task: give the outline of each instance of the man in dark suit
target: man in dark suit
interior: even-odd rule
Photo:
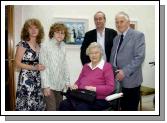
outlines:
[[[84,66],[85,63],[89,63],[90,61],[89,57],[86,54],[86,50],[90,43],[95,42],[97,42],[102,46],[103,50],[103,57],[105,61],[109,62],[110,60],[111,51],[113,43],[113,41],[114,37],[118,34],[117,33],[115,30],[107,28],[105,28],[106,18],[104,13],[100,11],[98,11],[94,16],[94,20],[96,28],[96,29],[89,31],[85,34],[84,40],[82,44],[81,49],[80,55],[81,61]]]
[[[145,37],[143,33],[130,28],[130,22],[129,17],[125,12],[121,12],[116,15],[115,21],[117,29],[118,30],[120,34],[116,36],[113,42],[113,47],[111,53],[111,62],[116,71],[114,72],[117,73],[115,77],[117,81],[119,81],[122,86],[122,91],[124,95],[121,99],[121,109],[124,111],[137,111],[138,109],[138,105],[140,97],[140,88],[142,81],[143,83],[142,68],[142,64],[144,60],[145,56]]]

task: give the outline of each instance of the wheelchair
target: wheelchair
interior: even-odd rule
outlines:
[[[108,103],[109,101],[109,106],[107,106],[107,108],[102,111],[119,111],[120,109],[120,99],[123,95],[123,93],[121,91],[121,86],[119,81],[115,81],[115,89],[113,93],[112,91],[112,94],[107,96],[105,99]],[[74,105],[75,105],[71,99],[70,98],[67,91],[65,92],[60,93],[67,98],[65,99],[68,99],[70,101],[71,100],[72,107]]]
[[[105,98],[105,100],[109,102],[110,103],[110,107],[104,110],[105,111],[120,111],[120,100],[122,96],[123,98],[123,94],[121,89],[121,85],[119,81],[115,80],[115,89],[113,93]]]

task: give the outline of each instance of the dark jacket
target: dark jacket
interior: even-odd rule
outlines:
[[[86,63],[89,63],[90,61],[89,56],[86,55],[86,50],[90,43],[95,42],[97,42],[97,33],[95,28],[94,30],[88,31],[85,35],[84,40],[81,47],[80,58],[83,65]],[[111,50],[113,45],[113,41],[114,37],[118,34],[117,33],[115,30],[107,28],[105,28],[105,47],[106,59],[108,63],[110,60]]]

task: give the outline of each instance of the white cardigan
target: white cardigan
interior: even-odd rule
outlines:
[[[42,88],[44,88],[51,87],[49,88],[58,91],[62,91],[63,87],[64,89],[65,84],[70,82],[69,72],[68,69],[66,57],[65,43],[63,42],[60,43],[60,44],[54,39],[47,41],[41,44],[41,46],[39,58],[39,63],[45,65],[45,70],[43,71],[41,71],[41,82]]]

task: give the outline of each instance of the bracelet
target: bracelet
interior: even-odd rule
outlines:
[[[36,69],[35,65],[32,65],[32,70],[36,70]]]

